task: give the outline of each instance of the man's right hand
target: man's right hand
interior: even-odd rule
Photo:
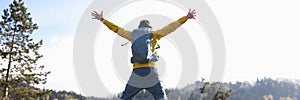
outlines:
[[[186,17],[188,19],[195,19],[196,17],[196,11],[194,10],[189,9],[189,11]]]
[[[102,21],[104,20],[103,15],[103,11],[101,11],[100,15],[98,12],[94,11],[92,14],[93,18],[91,19],[96,19]]]

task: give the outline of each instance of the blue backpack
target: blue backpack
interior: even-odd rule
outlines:
[[[145,28],[140,28],[133,30],[132,35],[132,47],[131,45],[132,52],[131,63],[137,62],[140,63],[147,63],[151,61],[158,61],[158,56],[152,52],[152,44],[153,38],[151,33],[151,29],[149,28],[147,28],[143,27]]]

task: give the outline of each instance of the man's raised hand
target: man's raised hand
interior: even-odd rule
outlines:
[[[103,21],[104,20],[103,17],[103,11],[101,11],[100,15],[99,13],[95,11],[93,12],[92,13],[93,18],[91,19],[95,19]]]
[[[189,9],[189,11],[186,17],[188,19],[195,19],[196,17],[196,13],[195,9],[191,11],[191,9]]]

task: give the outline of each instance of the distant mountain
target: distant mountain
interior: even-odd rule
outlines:
[[[249,82],[237,82],[236,84],[232,84],[228,85],[230,89],[231,89],[236,92],[236,95],[231,96],[229,99],[230,100],[274,100],[296,100],[300,99],[300,88],[299,84],[289,80],[285,80],[279,79],[275,80],[268,78],[263,78],[265,79],[258,80],[254,83],[256,84],[249,84]]]
[[[296,83],[300,85],[300,79],[296,79],[295,82]]]

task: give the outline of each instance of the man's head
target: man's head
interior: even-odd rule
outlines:
[[[143,20],[141,21],[140,22],[140,23],[138,27],[139,28],[145,27],[149,28],[153,28],[150,26],[150,22],[147,20]]]

